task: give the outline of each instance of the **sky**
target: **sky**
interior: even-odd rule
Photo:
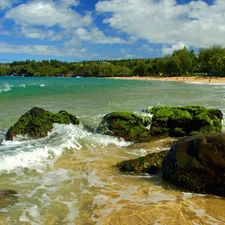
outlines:
[[[220,45],[225,48],[225,0],[0,0],[0,63],[9,63],[14,61],[27,60],[34,60],[38,61],[54,59],[67,62],[97,60],[118,59],[149,58],[162,57],[184,47],[198,51],[199,48],[206,48],[215,45]]]

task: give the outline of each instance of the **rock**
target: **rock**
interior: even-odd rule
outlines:
[[[148,142],[150,139],[150,134],[149,127],[148,127],[151,123],[151,118],[146,116],[140,116],[136,114],[128,112],[114,112],[104,116],[98,127],[96,132],[100,134],[101,134],[109,135],[121,138],[120,137],[124,138],[127,141],[136,142]]]
[[[161,168],[162,161],[165,156],[168,152],[169,151],[162,151],[158,152],[150,153],[145,156],[134,159],[123,161],[119,163],[116,165],[122,173],[123,172],[127,172],[142,173],[146,173],[153,174],[157,173],[159,168]]]
[[[144,110],[145,115],[141,115],[127,112],[114,112],[106,115],[103,118],[97,129],[97,133],[109,135],[123,138],[127,141],[136,142],[148,142],[151,138],[174,137],[181,137],[194,135],[198,134],[213,133],[221,132],[222,128],[222,122],[223,115],[221,111],[217,109],[208,109],[201,106],[183,106],[179,107],[161,106],[155,106],[155,107]]]
[[[217,109],[208,109],[201,106],[184,106],[178,107],[160,106],[156,106],[145,111],[149,113],[153,114],[151,128],[150,133],[152,137],[181,137],[194,135],[198,134],[213,133],[221,132],[222,128],[222,122],[223,115],[221,111]]]
[[[0,208],[3,208],[14,203],[18,201],[18,197],[16,196],[17,192],[14,190],[0,190]]]
[[[70,123],[75,125],[79,124],[79,120],[74,116],[70,114],[65,111],[59,111],[61,112],[55,114],[38,107],[34,107],[22,116],[19,119],[14,125],[10,127],[6,134],[6,140],[13,140],[13,139],[16,135],[20,135],[27,136],[34,138],[39,138],[47,136],[48,132],[53,128],[53,124],[55,123],[66,124],[70,124]]]
[[[207,193],[214,194],[220,196],[225,196],[225,133],[218,133],[216,134],[196,135],[180,139],[176,144],[172,146],[168,153],[164,158],[162,162],[162,173],[163,179],[172,183],[173,184],[191,191],[201,193]]]

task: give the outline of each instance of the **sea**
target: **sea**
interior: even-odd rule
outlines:
[[[144,174],[125,173],[119,172],[115,165],[119,162],[143,156],[149,153],[164,150],[169,150],[174,140],[170,139],[153,140],[148,143],[138,143],[127,142],[123,139],[99,134],[95,132],[104,115],[117,111],[132,112],[138,113],[152,106],[175,106],[200,105],[209,108],[216,108],[225,113],[225,83],[211,83],[189,82],[184,80],[180,82],[145,80],[133,80],[102,78],[86,78],[78,77],[74,78],[56,77],[29,77],[1,76],[0,82],[0,190],[11,189],[17,191],[17,200],[0,208],[0,225],[126,225],[178,225],[198,225],[207,224],[220,225],[225,224],[225,199],[217,196],[194,193],[187,190],[178,188],[162,180],[160,172],[154,175]],[[79,125],[68,125],[56,124],[46,137],[38,139],[32,139],[28,137],[17,136],[13,141],[5,141],[4,136],[7,131],[20,117],[34,106],[56,113],[63,109],[74,115],[81,121]]]

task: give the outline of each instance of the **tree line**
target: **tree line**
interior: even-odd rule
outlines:
[[[160,58],[136,59],[106,60],[87,61],[77,62],[64,62],[52,59],[50,60],[34,61],[36,60],[17,61],[7,64],[0,64],[0,75],[36,76],[64,76],[71,77],[75,76],[90,77],[109,77],[132,76],[191,76],[195,75],[200,76],[207,75],[225,77],[225,48],[219,45],[215,45],[208,48],[199,48],[198,53],[195,53],[194,50],[190,50],[186,47],[179,50],[175,50],[171,55],[166,55]]]

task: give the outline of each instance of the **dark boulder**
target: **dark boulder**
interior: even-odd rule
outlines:
[[[114,112],[104,116],[97,129],[97,133],[107,135],[124,138],[127,141],[136,142],[148,142],[150,139],[150,135],[149,126],[151,123],[151,118],[148,116],[141,116],[133,113],[127,112]]]
[[[158,152],[150,153],[145,156],[134,159],[123,161],[119,163],[116,165],[122,173],[123,172],[127,172],[142,173],[146,173],[153,174],[157,173],[159,168],[161,168],[162,161],[165,156],[168,152],[169,151],[162,151]]]
[[[181,137],[194,135],[199,134],[214,133],[221,132],[222,128],[221,120],[222,122],[223,115],[221,111],[217,109],[205,108],[202,106],[183,106],[179,107],[161,106],[156,106],[148,109],[146,112],[153,114],[151,128],[150,133],[152,137]]]
[[[216,134],[196,135],[180,139],[169,151],[162,161],[162,167],[163,179],[172,183],[173,184],[191,191],[201,193],[209,193],[214,194],[220,196],[225,196],[225,134],[221,133]]]
[[[70,123],[75,125],[79,124],[79,120],[74,116],[70,114],[65,111],[61,111],[58,113],[53,113],[37,107],[34,107],[22,116],[19,119],[14,125],[10,127],[6,134],[6,140],[13,140],[13,139],[16,135],[20,135],[27,136],[34,138],[39,138],[47,136],[48,132],[53,128],[53,124],[55,123],[66,124],[70,124]]]

